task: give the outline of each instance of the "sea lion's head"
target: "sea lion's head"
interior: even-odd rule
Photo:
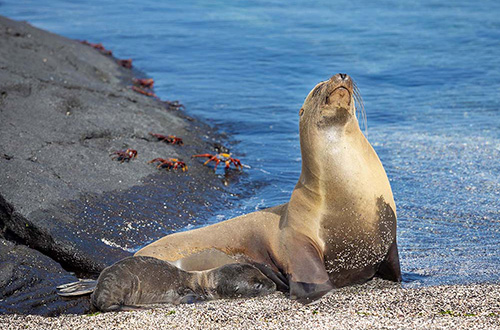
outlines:
[[[314,126],[318,129],[340,129],[344,127],[351,121],[356,119],[355,97],[358,99],[359,94],[351,77],[346,74],[340,73],[332,76],[329,80],[318,83],[308,95],[299,113],[301,129],[305,126]]]
[[[216,287],[217,294],[222,298],[227,298],[250,297],[266,295],[275,291],[276,287],[275,283],[267,277],[257,268],[249,264],[229,264],[218,268],[213,271],[214,279],[217,284]]]
[[[302,169],[303,177],[308,176],[308,172],[314,172],[315,177],[322,174],[335,159],[334,153],[337,148],[343,148],[339,142],[344,141],[347,136],[362,135],[356,115],[356,101],[360,104],[362,110],[362,104],[358,89],[352,79],[346,74],[340,73],[333,76],[328,80],[321,82],[312,89],[299,112],[300,120],[300,139],[302,155]]]

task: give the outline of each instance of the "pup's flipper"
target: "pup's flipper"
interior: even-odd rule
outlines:
[[[65,297],[81,296],[85,295],[90,294],[95,290],[97,284],[97,280],[83,279],[78,280],[80,281],[64,284],[56,287],[58,295]]]

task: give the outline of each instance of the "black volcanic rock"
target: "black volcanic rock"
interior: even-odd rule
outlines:
[[[190,158],[192,154],[210,152],[213,139],[218,138],[210,127],[176,111],[167,110],[159,100],[136,93],[131,88],[133,71],[119,66],[114,58],[78,42],[37,29],[27,24],[0,17],[0,236],[18,245],[0,251],[0,260],[7,260],[4,253],[10,253],[8,264],[14,266],[16,257],[9,251],[25,249],[18,246],[27,246],[19,260],[27,259],[32,248],[66,269],[87,276],[96,275],[102,268],[132,253],[141,246],[189,224],[195,225],[218,209],[230,205],[232,196],[209,168]],[[147,161],[159,157],[174,157],[183,159],[189,166],[189,172],[161,171]],[[112,161],[109,153],[128,148],[137,149],[138,157],[128,162]],[[149,132],[175,135],[184,139],[184,146],[169,145],[150,136]],[[0,312],[8,311],[1,306],[19,292],[0,287]],[[2,262],[0,286],[9,275]],[[34,264],[33,268],[44,268],[43,264]],[[45,287],[51,286],[54,281],[50,280]],[[37,274],[52,273],[48,270]]]
[[[73,299],[63,299],[56,295],[55,287],[61,284],[76,281],[76,277],[68,273],[55,261],[39,252],[24,245],[18,245],[0,238],[0,287],[0,295],[3,299],[0,303],[0,313],[26,313],[42,315],[57,315],[63,312],[70,313],[80,313],[87,312],[90,308],[88,297],[81,297]]]

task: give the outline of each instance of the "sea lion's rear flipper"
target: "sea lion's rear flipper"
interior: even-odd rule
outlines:
[[[402,278],[401,273],[397,245],[395,240],[391,245],[388,252],[386,256],[380,265],[376,274],[379,277],[383,279],[392,281],[397,282],[401,282]]]
[[[81,296],[86,295],[92,293],[95,289],[97,284],[97,280],[83,279],[78,280],[80,281],[64,284],[56,287],[58,296],[68,297]]]
[[[286,245],[287,253],[289,257],[289,262],[287,271],[289,280],[290,294],[290,299],[295,299],[301,303],[308,304],[320,298],[334,288],[325,269],[323,258],[319,251],[311,240],[304,236],[299,234],[294,234],[294,238],[290,243]]]

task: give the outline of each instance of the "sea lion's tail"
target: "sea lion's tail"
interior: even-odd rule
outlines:
[[[84,295],[91,294],[95,289],[97,284],[97,280],[83,279],[78,280],[80,281],[64,284],[56,287],[58,295],[65,297],[83,296]]]

